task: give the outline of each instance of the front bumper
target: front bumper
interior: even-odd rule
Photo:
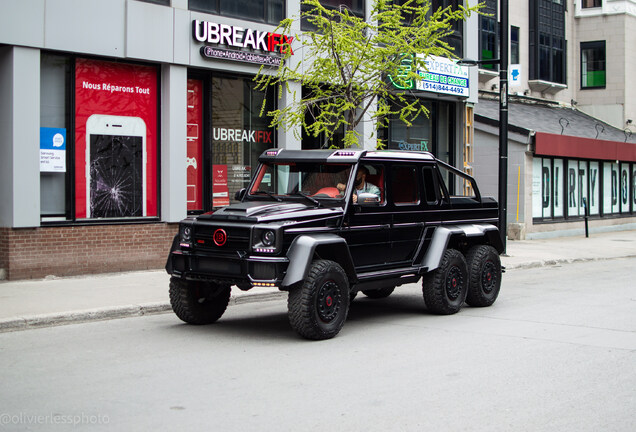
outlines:
[[[194,253],[179,249],[173,249],[170,254],[165,268],[169,274],[180,278],[224,282],[238,285],[244,289],[259,286],[280,287],[289,264],[288,257],[274,257],[242,255],[238,252],[231,254]]]

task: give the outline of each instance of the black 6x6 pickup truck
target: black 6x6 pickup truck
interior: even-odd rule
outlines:
[[[239,203],[181,221],[178,234],[173,242],[165,269],[171,276],[169,293],[173,310],[180,319],[190,324],[205,324],[217,321],[227,308],[232,285],[244,290],[272,287],[288,292],[288,315],[291,326],[306,339],[327,339],[337,335],[345,323],[351,302],[359,291],[371,298],[387,297],[400,285],[422,281],[423,296],[427,309],[434,314],[454,314],[465,304],[476,307],[491,306],[498,296],[502,275],[500,257],[503,247],[497,224],[498,206],[494,199],[482,197],[473,178],[427,153],[392,151],[271,149],[263,153],[249,187],[236,193]]]

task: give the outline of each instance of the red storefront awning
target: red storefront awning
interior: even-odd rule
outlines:
[[[578,137],[541,132],[536,132],[535,137],[535,154],[543,156],[550,156],[570,158],[619,161],[626,162],[636,162],[636,144],[621,142]]]

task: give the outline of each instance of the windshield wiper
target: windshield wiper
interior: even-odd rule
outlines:
[[[261,194],[265,194],[267,195],[278,202],[282,202],[283,200],[279,197],[275,196],[272,192],[268,191],[263,191],[259,190],[253,193],[254,195]]]
[[[296,191],[298,192],[293,193],[293,195],[298,195],[303,197],[309,200],[313,203],[319,207],[323,206],[322,205],[320,201],[300,191]]]

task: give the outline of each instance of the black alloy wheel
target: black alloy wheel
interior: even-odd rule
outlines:
[[[466,301],[470,306],[479,307],[484,307],[491,306],[496,300],[499,295],[502,277],[502,271],[500,257],[495,248],[488,245],[479,245],[471,248],[466,256],[469,273],[469,286]]]
[[[288,316],[291,326],[302,336],[308,339],[319,340],[332,338],[337,335],[345,323],[348,313],[350,300],[348,279],[343,269],[337,263],[327,260],[316,260],[311,265],[308,275],[303,284],[290,290],[288,298]]]
[[[466,261],[462,253],[457,250],[452,249],[448,249],[444,254],[438,268],[423,277],[423,296],[427,307],[430,312],[441,315],[448,315],[456,313],[460,310],[466,298],[468,289],[468,271]]]

